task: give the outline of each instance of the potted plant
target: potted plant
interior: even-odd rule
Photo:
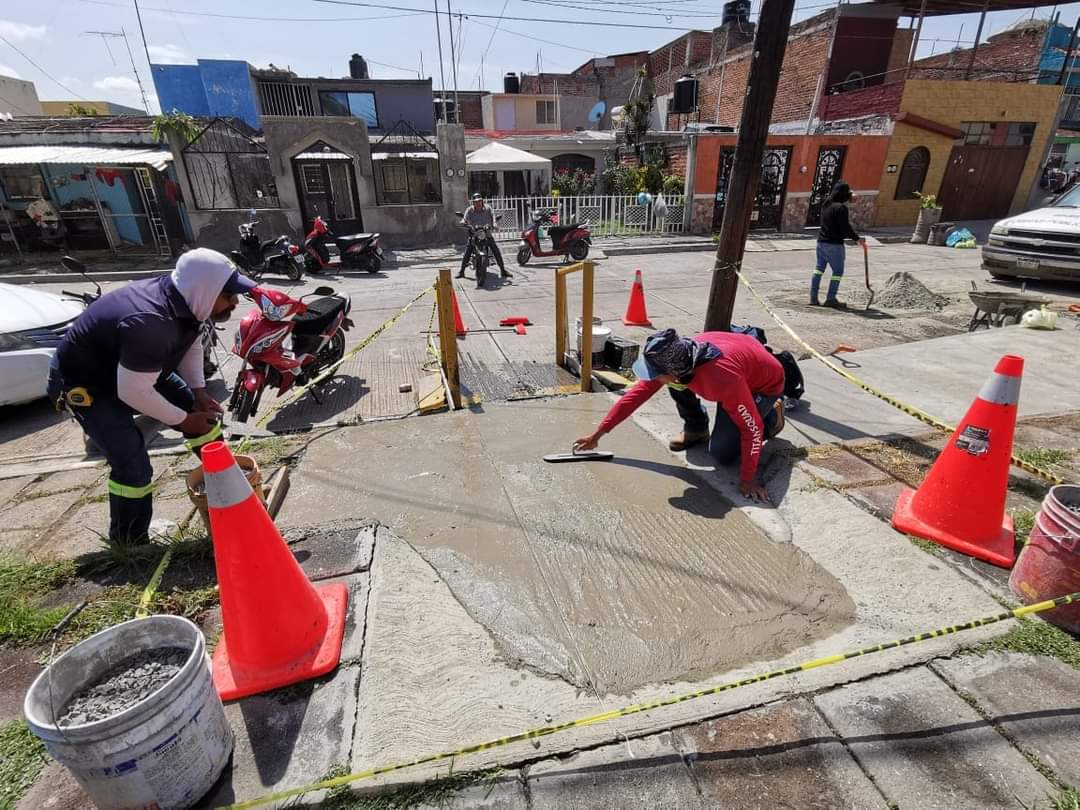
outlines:
[[[914,194],[919,199],[920,207],[918,219],[910,243],[915,244],[926,244],[929,238],[931,227],[939,222],[942,214],[942,209],[937,202],[936,195],[930,194],[925,194],[917,190]]]

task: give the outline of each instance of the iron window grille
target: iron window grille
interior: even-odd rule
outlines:
[[[376,201],[378,205],[424,204],[438,203],[442,202],[440,163],[437,146],[419,133],[406,121],[402,118],[372,146],[372,160],[376,191]]]
[[[191,184],[195,208],[201,210],[250,209],[280,208],[280,204],[275,181],[268,153],[264,146],[235,128],[224,119],[215,118],[182,151],[182,159]]]

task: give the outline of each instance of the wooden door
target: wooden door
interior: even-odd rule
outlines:
[[[938,197],[943,210],[941,219],[948,221],[1001,218],[1007,215],[1028,155],[1028,147],[964,146],[955,146],[952,151]]]

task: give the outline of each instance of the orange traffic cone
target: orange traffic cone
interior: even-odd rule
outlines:
[[[464,325],[454,289],[451,286],[451,298],[453,305],[455,327],[455,331],[458,336],[463,336],[467,334],[468,328]]]
[[[918,490],[905,489],[898,498],[892,521],[893,527],[900,531],[933,541],[946,547],[1005,568],[1011,567],[1015,560],[1013,520],[1005,511],[1006,493],[1024,358],[1007,354],[999,360],[994,371],[941,453]]]
[[[637,269],[635,273],[635,278],[623,321],[624,325],[653,327],[648,317],[646,309],[641,270]]]
[[[348,594],[344,584],[311,585],[223,441],[205,445],[202,456],[224,628],[224,634],[213,655],[213,679],[221,699],[229,700],[274,689],[327,673],[337,666],[341,651]]]

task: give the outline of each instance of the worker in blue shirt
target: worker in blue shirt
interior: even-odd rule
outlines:
[[[152,468],[142,435],[132,418],[140,412],[182,432],[190,449],[198,455],[203,445],[221,436],[219,418],[224,410],[205,389],[201,330],[205,321],[227,321],[241,294],[247,294],[256,284],[238,272],[230,260],[217,251],[201,248],[183,254],[170,274],[130,283],[95,300],[74,322],[59,345],[50,370],[48,395],[58,408],[69,410],[88,436],[102,450],[109,465],[110,542],[133,544],[148,542],[152,510]]]

